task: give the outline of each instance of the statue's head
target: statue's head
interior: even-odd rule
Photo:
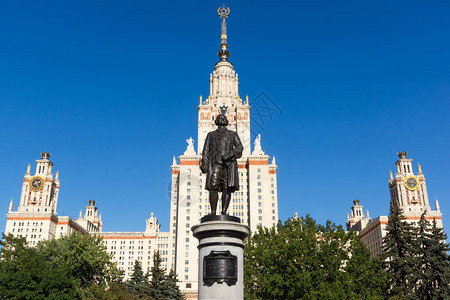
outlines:
[[[226,126],[228,125],[228,121],[227,117],[223,114],[219,114],[216,119],[215,122],[216,125],[219,126]]]

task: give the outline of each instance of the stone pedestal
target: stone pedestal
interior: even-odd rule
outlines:
[[[250,231],[249,227],[239,223],[239,218],[228,216],[221,216],[209,216],[202,218],[202,223],[192,227],[193,234],[199,241],[199,263],[198,300],[228,300],[233,299],[240,300],[244,300],[243,281],[243,241],[249,235]]]

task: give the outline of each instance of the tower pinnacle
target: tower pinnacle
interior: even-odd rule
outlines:
[[[228,57],[230,56],[230,52],[228,50],[227,38],[226,23],[226,19],[230,13],[230,11],[229,7],[224,8],[226,7],[225,6],[224,4],[223,7],[219,7],[217,11],[222,20],[221,31],[221,39],[220,50],[218,53],[218,55],[220,59],[220,61],[228,61]]]
[[[13,197],[10,202],[8,213],[12,212],[13,206]],[[436,200],[437,202],[437,199]]]

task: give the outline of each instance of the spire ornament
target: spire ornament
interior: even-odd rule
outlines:
[[[407,159],[407,151],[401,151],[397,153],[398,157],[401,159]]]
[[[436,211],[440,212],[440,207],[437,197],[435,199],[435,203]]]
[[[226,19],[230,13],[230,11],[229,7],[225,7],[225,5],[222,6],[224,7],[219,7],[217,11],[222,20],[221,31],[221,39],[220,50],[218,53],[218,55],[220,59],[220,61],[228,61],[228,57],[230,56],[230,52],[228,50],[227,38],[226,23]]]

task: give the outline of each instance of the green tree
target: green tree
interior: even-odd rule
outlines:
[[[9,234],[3,236],[3,240],[0,244],[2,246],[0,264],[0,299],[80,299],[81,296],[78,291],[78,285],[73,279],[67,276],[71,270],[66,266],[61,266],[61,268],[53,268],[39,252],[34,248],[28,248],[25,238],[16,238]]]
[[[150,287],[146,277],[143,272],[141,263],[137,260],[135,260],[134,265],[133,273],[131,277],[126,283],[126,288],[128,292],[139,297],[148,297],[150,294]]]
[[[175,272],[172,269],[168,275],[165,274],[165,270],[161,266],[162,260],[158,251],[154,251],[153,264],[150,274],[151,280],[150,279],[151,294],[152,298],[158,300],[175,300],[184,299],[184,297],[180,291],[177,285],[177,280]]]
[[[129,293],[126,290],[125,284],[121,283],[113,282],[107,285],[109,286],[101,285],[92,285],[87,289],[83,298],[85,300],[132,300],[143,299]]]
[[[421,243],[421,249],[420,262],[421,268],[418,292],[420,299],[446,299],[450,298],[450,264],[448,252],[449,251],[449,247],[446,241],[447,236],[442,229],[437,227],[435,218],[433,219],[433,223],[431,227],[425,219],[425,214],[424,212],[419,223],[419,239]]]
[[[420,271],[418,277],[417,296],[421,299],[431,299],[428,291],[428,287],[429,283],[427,279],[428,275],[429,261],[429,251],[431,240],[430,227],[426,219],[426,212],[424,212],[419,220],[417,229],[418,233],[417,239],[419,247],[418,252],[418,267]]]
[[[166,294],[164,289],[165,287],[165,282],[166,278],[165,271],[166,270],[162,269],[161,264],[162,260],[160,256],[159,251],[155,251],[154,253],[153,260],[153,265],[151,269],[151,278],[150,283],[151,291],[151,295],[154,299],[158,300],[167,299],[165,294]]]
[[[383,295],[387,289],[388,277],[386,272],[385,272],[381,261],[377,259],[372,259],[369,251],[358,236],[353,232],[351,237],[351,241],[349,249],[351,256],[345,268],[345,269],[349,274],[351,289],[360,299],[379,298]]]
[[[177,281],[177,276],[174,270],[172,269],[171,269],[168,276],[166,278],[164,286],[165,294],[168,297],[165,299],[175,300],[179,300],[184,299],[184,297],[180,290],[178,284],[177,286],[178,279]]]
[[[383,296],[383,271],[381,267],[371,260],[367,250],[354,233],[346,233],[341,226],[337,226],[329,221],[323,226],[316,223],[308,214],[305,218],[293,218],[288,220],[283,224],[279,222],[277,228],[259,228],[247,241],[244,251],[244,279],[246,299],[356,299],[365,297],[372,298]],[[365,286],[361,287],[360,280]]]
[[[37,245],[36,249],[46,260],[53,268],[61,268],[66,266],[70,268],[69,276],[74,279],[80,282],[81,288],[86,288],[93,284],[103,285],[111,281],[117,276],[118,272],[115,263],[111,262],[111,257],[106,251],[106,247],[103,243],[101,238],[75,232],[73,234],[56,239],[48,240],[42,242]]]
[[[449,246],[446,242],[447,236],[442,228],[437,227],[436,221],[434,218],[431,230],[431,241],[429,249],[430,264],[431,268],[428,271],[430,275],[429,280],[433,299],[446,299],[450,298],[450,271]]]
[[[420,275],[420,261],[418,257],[420,253],[420,247],[418,239],[418,229],[405,221],[405,217],[402,210],[397,204],[393,203],[390,210],[389,220],[386,227],[387,233],[383,240],[383,253],[382,258],[389,277],[389,295],[394,297],[407,298],[413,299],[417,297],[415,293]]]

